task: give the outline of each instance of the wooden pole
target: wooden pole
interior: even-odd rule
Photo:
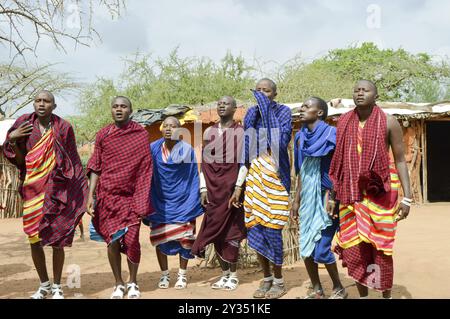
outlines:
[[[427,171],[427,167],[428,163],[427,158],[427,133],[426,124],[425,120],[421,120],[422,126],[422,134],[421,139],[423,166],[422,164],[422,169],[423,191],[423,199],[424,203],[428,203],[428,190]]]
[[[422,151],[420,148],[421,129],[420,122],[416,122],[414,126],[415,137],[414,142],[415,157],[414,164],[413,177],[415,180],[415,191],[417,195],[417,202],[420,204],[424,203],[423,202],[423,194],[420,181],[422,157]]]

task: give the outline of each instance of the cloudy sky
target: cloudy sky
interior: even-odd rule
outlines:
[[[366,41],[373,41],[383,48],[403,48],[412,52],[427,52],[433,55],[450,55],[450,1],[442,0],[370,0],[323,0],[313,1],[285,0],[182,0],[148,1],[128,0],[126,11],[120,19],[112,21],[104,11],[96,10],[94,20],[95,26],[102,38],[102,42],[97,41],[90,48],[78,47],[75,51],[68,41],[67,53],[56,51],[50,43],[43,41],[37,51],[36,63],[61,63],[55,68],[70,73],[84,83],[94,82],[97,77],[117,77],[123,68],[122,58],[138,50],[163,58],[178,45],[180,56],[207,56],[218,61],[230,50],[233,54],[241,54],[250,60],[257,58],[263,61],[275,61],[282,63],[300,53],[308,61],[325,54],[328,50]],[[60,101],[59,114],[64,116],[78,113],[75,97]],[[7,51],[1,50],[0,57],[2,61],[9,58]],[[23,111],[31,112],[31,105]]]

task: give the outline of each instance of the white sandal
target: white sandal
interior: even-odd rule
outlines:
[[[51,292],[51,287],[50,283],[45,284],[47,285],[43,285],[41,284],[38,289],[30,298],[33,299],[45,299]]]
[[[139,290],[139,286],[135,283],[128,283],[127,286],[127,295],[128,299],[139,299],[141,295]]]
[[[187,276],[184,274],[182,274],[178,273],[176,285],[175,283],[175,289],[181,290],[179,289],[185,289],[187,286]]]
[[[230,276],[225,284],[223,288],[225,290],[231,291],[237,289],[238,285],[239,285],[239,281],[238,277],[234,276]]]
[[[121,285],[116,285],[118,286],[115,286],[114,290],[111,296],[111,299],[123,299],[125,291],[125,286]]]
[[[61,284],[53,284],[51,287],[52,299],[64,299],[64,295],[63,293]]]
[[[223,289],[229,278],[229,275],[224,275],[226,276],[221,276],[219,280],[211,285],[211,288],[214,289]]]
[[[170,284],[170,275],[168,274],[166,275],[162,275],[158,284],[158,288],[163,289],[168,289]]]

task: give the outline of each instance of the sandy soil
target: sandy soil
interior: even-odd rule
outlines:
[[[393,294],[393,298],[450,298],[450,277],[448,273],[450,269],[450,204],[430,204],[413,208],[410,217],[399,226],[394,258],[395,272]],[[233,292],[212,290],[209,285],[220,276],[220,270],[199,267],[200,260],[191,261],[188,272],[189,285],[186,290],[180,291],[173,288],[178,267],[178,259],[174,257],[169,258],[169,262],[172,280],[170,289],[164,290],[156,289],[160,274],[154,249],[149,242],[149,229],[144,226],[141,230],[142,258],[138,280],[143,298],[185,299],[236,298],[251,298],[263,274],[256,268],[239,270],[240,284],[239,288]],[[0,298],[28,298],[38,286],[38,280],[31,258],[27,241],[22,231],[21,220],[0,220]],[[80,288],[64,288],[66,298],[109,298],[113,285],[113,277],[110,270],[104,244],[88,240],[82,241],[77,237],[72,248],[66,249],[66,260],[62,283],[67,284],[67,279],[74,264],[80,267],[81,277]],[[305,296],[308,284],[307,273],[301,261],[294,265],[285,267],[284,274],[288,292],[283,298],[296,298]],[[349,298],[357,298],[356,288],[344,269],[339,266],[342,281],[348,288]],[[322,281],[327,294],[331,289],[331,282],[324,268],[320,272]],[[46,248],[47,262],[51,274],[51,249]],[[371,292],[370,298],[380,298],[379,293]],[[126,264],[123,258],[124,278],[127,278]],[[89,216],[84,216],[86,235]]]

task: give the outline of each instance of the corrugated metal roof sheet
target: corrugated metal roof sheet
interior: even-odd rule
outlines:
[[[450,101],[443,101],[436,103],[416,103],[394,102],[379,102],[378,105],[387,113],[393,115],[398,115],[401,117],[423,118],[439,116],[439,115],[446,116],[450,115]],[[355,105],[352,99],[333,99],[327,103],[329,107],[328,114],[330,116],[338,116],[347,112],[353,109]],[[298,115],[298,111],[302,103],[285,104],[290,107],[293,112],[293,116]]]

